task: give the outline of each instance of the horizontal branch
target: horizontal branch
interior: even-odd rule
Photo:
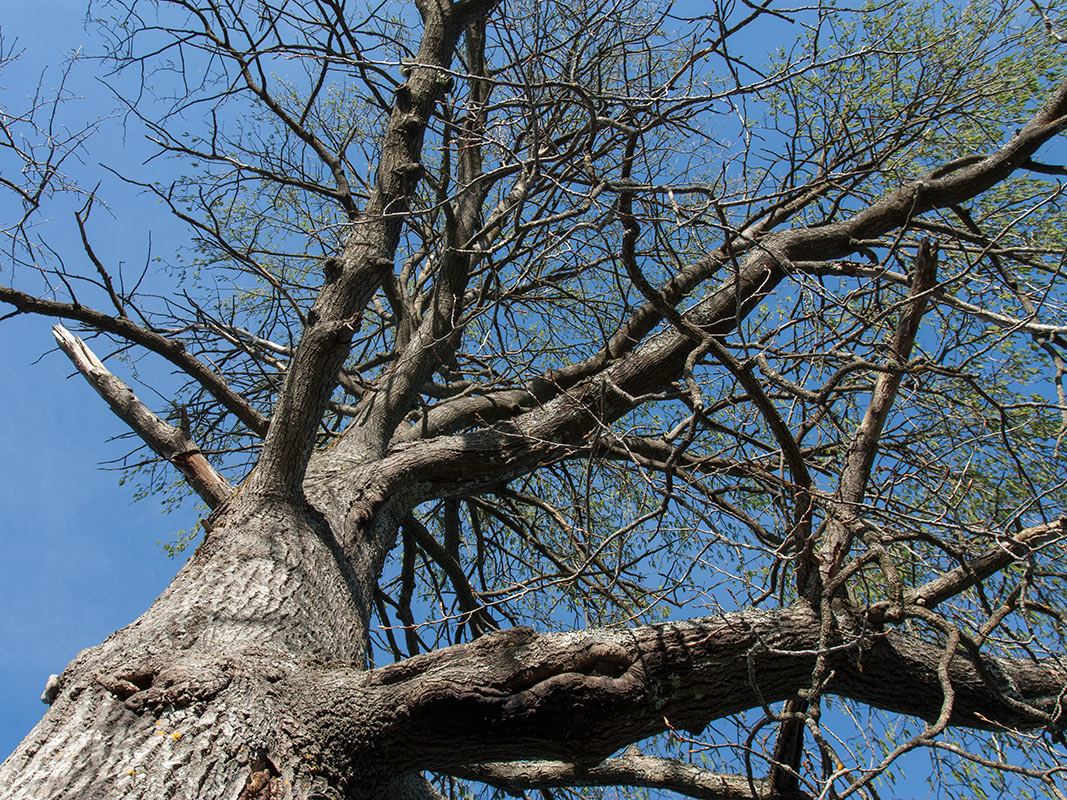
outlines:
[[[52,332],[60,348],[71,360],[77,369],[108,404],[112,411],[130,427],[152,450],[175,466],[209,507],[214,508],[233,495],[233,489],[227,481],[212,468],[188,433],[162,420],[135,396],[131,388],[108,370],[99,359],[80,338],[73,335],[60,325],[55,325]]]
[[[584,786],[630,786],[663,789],[700,800],[758,800],[768,795],[766,781],[756,779],[750,782],[746,776],[716,773],[693,764],[660,757],[625,754],[590,766],[561,761],[493,762],[466,766],[450,770],[449,774],[462,778],[476,780],[513,792],[531,789]]]
[[[224,407],[238,418],[252,431],[261,437],[266,433],[269,423],[268,419],[254,408],[241,394],[231,389],[226,380],[188,352],[182,343],[145,328],[124,317],[115,317],[77,303],[67,303],[43,299],[0,285],[0,301],[14,306],[18,312],[78,321],[100,331],[115,335],[127,341],[144,347],[169,361],[199,384]]]
[[[423,769],[448,772],[479,762],[543,759],[596,763],[622,747],[673,727],[698,734],[713,720],[794,697],[808,683],[818,651],[820,622],[809,606],[800,605],[774,610],[748,610],[720,616],[620,630],[603,629],[561,634],[538,634],[528,627],[495,632],[473,642],[421,655],[368,673],[347,665],[309,668],[286,683],[289,703],[313,740],[328,742],[329,768],[344,773]],[[945,667],[943,646],[896,632],[855,635],[842,626],[825,651],[832,673],[827,692],[870,705],[932,721],[940,718],[944,704],[943,669],[954,691],[949,724],[984,729],[1060,728],[1059,698],[1066,676],[1055,659],[1034,660],[993,657],[958,651]]]
[[[1067,325],[1042,323],[1030,318],[1021,318],[997,312],[965,301],[950,292],[950,287],[942,285],[931,290],[938,303],[964,312],[1000,328],[1043,336],[1067,336]],[[907,275],[877,266],[846,260],[832,261],[798,261],[793,264],[798,270],[813,276],[839,276],[866,279],[876,279],[901,286],[909,286],[909,279]],[[929,228],[934,227],[924,223],[914,227]]]

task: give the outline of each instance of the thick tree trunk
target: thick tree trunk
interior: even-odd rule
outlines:
[[[305,745],[273,686],[314,662],[364,663],[368,609],[361,601],[361,586],[373,586],[373,576],[356,574],[338,556],[339,551],[326,524],[312,512],[294,512],[289,506],[262,506],[231,511],[222,525],[211,532],[171,585],[143,616],[96,647],[83,651],[63,672],[54,702],[43,719],[0,769],[0,796],[14,798],[244,798],[341,796],[303,755]]]

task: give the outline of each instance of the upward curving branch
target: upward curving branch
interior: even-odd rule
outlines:
[[[633,398],[662,390],[683,373],[687,357],[698,345],[689,333],[671,327],[646,339],[638,348],[615,360],[604,354],[554,381],[543,378],[523,389],[456,400],[444,414],[471,422],[495,410],[514,425],[506,430],[485,429],[471,433],[405,442],[387,453],[379,473],[383,487],[394,477],[409,487],[412,503],[474,490],[525,474],[540,465],[583,452],[579,447],[587,434],[622,417],[634,407]],[[684,322],[710,336],[723,336],[785,278],[792,264],[818,256],[822,259],[843,257],[863,248],[863,241],[906,226],[916,216],[936,208],[944,208],[980,194],[1022,166],[1027,158],[1067,127],[1067,85],[1061,84],[1036,115],[999,151],[961,169],[952,170],[938,178],[922,178],[888,194],[856,214],[837,223],[770,234],[750,247],[736,274],[724,281],[683,315]],[[345,461],[329,450],[322,458],[340,469]],[[539,407],[525,410],[530,401]]]
[[[245,488],[245,493],[293,500],[302,496],[302,483],[315,443],[315,435],[365,307],[393,265],[402,222],[421,173],[420,160],[424,136],[436,102],[450,79],[447,73],[457,43],[466,25],[491,10],[493,3],[449,3],[429,1],[418,6],[425,25],[416,58],[407,69],[406,80],[395,92],[392,110],[385,129],[374,188],[339,257],[327,260],[325,281],[310,312],[307,325],[292,358],[272,418],[276,421],[266,437],[256,469]]]
[[[846,219],[824,225],[768,233],[755,240],[743,240],[731,245],[734,253],[747,253],[737,271],[683,314],[684,323],[712,337],[728,333],[800,263],[817,258],[821,261],[845,257],[866,248],[864,242],[907,226],[914,219],[934,209],[946,208],[981,194],[1017,170],[1046,143],[1067,128],[1067,83],[1061,84],[1039,110],[1000,150],[958,168],[934,171],[939,177],[925,177],[908,183]],[[434,409],[411,436],[478,423],[510,419],[532,440],[531,451],[546,452],[543,442],[579,442],[586,433],[631,411],[634,404],[627,399],[663,389],[682,374],[689,354],[698,346],[689,331],[675,327],[642,339],[663,316],[650,301],[621,325],[612,338],[630,341],[630,348],[616,356],[611,345],[596,355],[532,381],[526,387],[458,399]],[[676,276],[660,293],[666,302],[678,302],[680,287],[691,287],[690,278],[709,274],[713,266],[699,261]],[[707,259],[719,265],[728,260],[723,254],[710,254]]]

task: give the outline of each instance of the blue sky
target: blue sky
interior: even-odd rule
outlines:
[[[133,620],[162,591],[182,562],[167,557],[158,543],[195,521],[193,511],[164,515],[154,500],[132,503],[132,486],[120,486],[118,473],[100,469],[100,463],[123,455],[126,443],[107,441],[124,431],[122,425],[74,370],[68,360],[54,348],[49,319],[17,318],[0,322],[0,373],[3,377],[0,399],[5,428],[0,440],[0,740],[0,759],[5,758],[45,711],[39,697],[49,673],[60,671],[80,649],[99,643],[111,632]],[[8,101],[31,92],[46,65],[45,86],[54,86],[59,77],[58,64],[87,38],[82,26],[84,0],[41,0],[35,3],[8,3],[0,20],[0,31],[9,46],[14,38],[26,52],[2,77]],[[144,231],[142,216],[156,210],[136,200],[115,210],[124,230]],[[111,152],[93,152],[101,161],[123,158],[121,137],[100,137],[95,147],[105,145]],[[146,238],[136,236],[130,254],[144,250]],[[10,263],[0,263],[0,279],[10,279]],[[63,225],[69,238],[73,225]]]
[[[163,515],[152,499],[131,505],[131,488],[118,485],[118,473],[98,469],[99,461],[122,454],[121,444],[106,441],[121,431],[120,423],[79,375],[67,378],[73,370],[62,353],[53,352],[31,367],[31,363],[51,346],[50,322],[42,319],[14,319],[0,324],[0,368],[5,377],[2,398],[6,431],[0,441],[0,512],[3,518],[3,534],[0,538],[0,750],[5,758],[45,711],[39,697],[48,674],[60,671],[80,649],[99,643],[111,632],[133,620],[161,592],[180,565],[180,560],[168,559],[157,542],[187,524],[184,515]]]

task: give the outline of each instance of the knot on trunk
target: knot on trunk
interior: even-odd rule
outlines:
[[[272,761],[268,758],[265,752],[259,752],[252,763],[250,773],[238,800],[270,800],[281,796],[281,780],[279,771]]]
[[[169,711],[208,702],[228,686],[232,677],[232,664],[209,664],[181,661],[160,667],[140,665],[116,672],[97,674],[96,681],[116,697],[124,701],[125,706],[136,713]]]

